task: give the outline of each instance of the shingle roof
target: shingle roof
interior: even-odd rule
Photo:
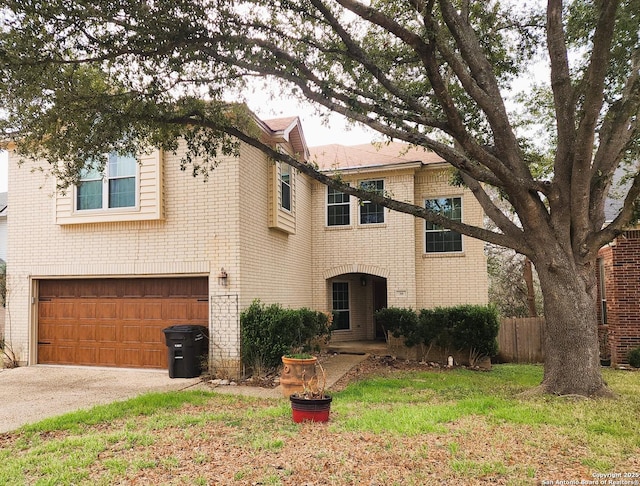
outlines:
[[[266,125],[273,131],[283,131],[291,126],[299,117],[293,116],[291,117],[286,117],[267,120],[263,120]]]
[[[438,155],[423,148],[399,142],[393,142],[388,144],[367,144],[348,146],[334,144],[310,148],[311,162],[317,164],[321,170],[353,169],[410,163],[432,164],[445,162]]]
[[[293,147],[295,151],[301,155],[304,160],[306,160],[308,156],[308,147],[301,126],[299,117],[295,116],[261,121],[271,131],[273,135],[289,142]]]

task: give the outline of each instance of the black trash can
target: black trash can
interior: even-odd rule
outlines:
[[[189,378],[201,376],[202,368],[202,364],[206,361],[208,352],[208,337],[207,328],[203,326],[191,325],[176,325],[163,329],[168,350],[168,360],[169,374],[170,378]]]

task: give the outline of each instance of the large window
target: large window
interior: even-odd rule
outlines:
[[[280,165],[280,185],[281,189],[280,196],[280,204],[283,209],[290,211],[292,206],[291,201],[292,197],[291,184],[291,168],[288,164],[282,163]]]
[[[384,207],[369,201],[365,200],[361,202],[360,209],[360,224],[369,224],[384,223]],[[373,192],[380,194],[384,194],[384,180],[370,180],[366,181],[363,181],[359,184],[361,189]]]
[[[132,155],[120,155],[112,152],[108,157],[106,168],[104,173],[99,172],[95,167],[87,167],[81,175],[80,182],[77,187],[76,210],[89,210],[136,207],[136,180],[138,171],[136,158]]]
[[[442,227],[434,223],[426,222],[426,253],[462,252],[462,235],[456,232]],[[462,201],[460,197],[454,197],[452,198],[442,198],[426,200],[425,207],[430,210],[441,214],[449,219],[456,221],[462,221]]]
[[[350,329],[349,291],[349,286],[347,282],[333,282],[332,289],[333,328],[335,330],[346,330]]]
[[[328,188],[327,205],[327,226],[346,226],[350,225],[350,195],[335,190],[331,188]]]

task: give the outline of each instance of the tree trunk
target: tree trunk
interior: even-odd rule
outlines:
[[[529,317],[537,317],[537,314],[535,298],[535,292],[533,278],[532,265],[531,260],[527,257],[524,264],[524,279],[526,284],[527,290],[527,301]]]
[[[594,265],[584,265],[581,274],[569,265],[558,266],[544,262],[548,264],[536,264],[543,294],[546,328],[544,378],[541,386],[544,393],[561,395],[605,396],[610,394],[603,380],[600,366],[595,295],[595,274],[592,270]]]

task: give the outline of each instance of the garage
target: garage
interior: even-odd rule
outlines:
[[[168,365],[163,329],[174,324],[208,325],[208,280],[205,276],[184,278],[137,278],[39,280],[38,315],[38,364],[54,364],[166,369]]]

